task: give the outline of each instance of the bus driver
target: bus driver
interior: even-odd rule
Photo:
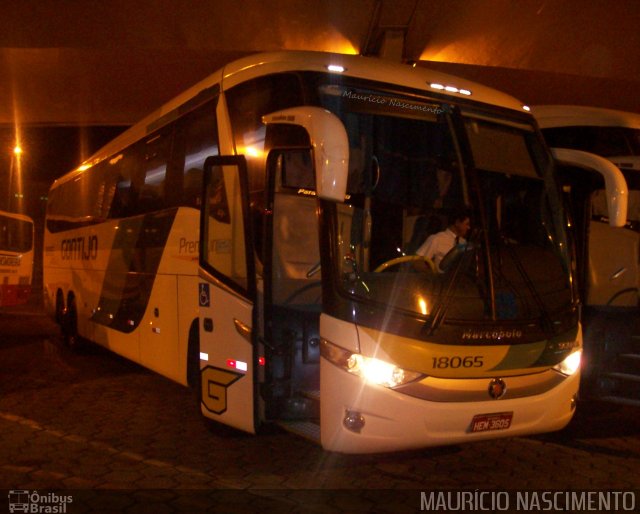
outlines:
[[[444,230],[436,233],[429,236],[416,252],[417,255],[424,256],[431,259],[440,273],[444,273],[440,266],[443,257],[452,249],[459,244],[466,244],[466,236],[470,229],[470,216],[467,210],[453,210],[449,216],[448,221],[448,227]]]

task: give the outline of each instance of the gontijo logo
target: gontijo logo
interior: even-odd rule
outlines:
[[[40,494],[36,491],[20,490],[10,490],[8,496],[10,513],[19,512],[45,514],[62,514],[67,512],[67,505],[73,502],[72,495],[60,495],[53,493]]]
[[[84,237],[79,237],[62,240],[61,247],[61,255],[63,260],[94,260],[97,258],[98,246],[98,238],[95,234],[86,238]]]

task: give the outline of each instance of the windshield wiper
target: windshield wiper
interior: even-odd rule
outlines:
[[[455,264],[453,269],[444,294],[439,302],[435,306],[432,316],[431,324],[428,333],[431,336],[444,321],[451,302],[454,296],[453,292],[458,280],[464,265],[466,267],[478,250],[478,243],[480,232],[479,230],[474,237],[469,239],[467,243],[468,247]]]
[[[549,336],[553,336],[553,323],[549,314],[549,312],[540,294],[534,284],[512,245],[507,243],[500,245],[506,248],[510,255],[516,267],[540,312],[540,325],[544,332]]]
[[[453,292],[458,282],[461,270],[468,266],[470,259],[474,256],[477,251],[477,246],[471,250],[466,251],[464,255],[459,259],[452,270],[450,279],[447,284],[446,290],[440,302],[437,303],[434,309],[431,323],[429,329],[429,335],[432,335],[444,321],[451,302],[454,296]],[[511,245],[507,244],[500,245],[506,248],[519,273],[523,280],[540,313],[540,324],[544,332],[549,336],[553,335],[553,323],[548,310],[540,294],[517,254]],[[480,238],[478,234],[474,239],[469,242],[470,245],[475,245]],[[491,295],[495,301],[495,295],[491,291]]]

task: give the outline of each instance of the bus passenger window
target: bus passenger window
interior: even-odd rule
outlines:
[[[216,101],[212,100],[179,120],[176,126],[174,152],[173,161],[183,169],[182,192],[180,203],[182,205],[199,208],[201,202],[202,188],[203,165],[207,157],[219,155],[215,109]]]
[[[135,214],[135,204],[137,200],[137,190],[134,183],[134,178],[137,165],[136,152],[136,147],[133,146],[126,149],[122,153],[115,156],[109,160],[109,167],[106,175],[115,177],[115,188],[113,183],[109,184],[109,189],[113,188],[113,194],[111,198],[111,205],[109,211],[109,218],[120,218],[130,216]]]
[[[144,153],[143,165],[140,189],[137,208],[137,213],[145,213],[165,208],[165,181],[167,169],[167,163],[171,142],[171,128],[158,134],[153,135],[146,143]]]

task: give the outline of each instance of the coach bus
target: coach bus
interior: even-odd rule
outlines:
[[[548,144],[555,147],[594,153],[618,167],[628,191],[628,208],[622,228],[616,228],[607,209],[606,183],[591,165],[564,162],[557,173],[566,191],[575,224],[578,264],[583,304],[583,321],[585,352],[582,394],[586,397],[598,398],[610,402],[640,406],[640,299],[638,294],[640,283],[640,114],[593,107],[562,105],[534,106],[533,112]]]
[[[283,52],[246,57],[224,67],[138,123],[52,185],[46,210],[44,292],[69,345],[88,338],[197,391],[203,416],[253,434],[271,421],[321,443],[326,450],[353,453],[388,451],[558,430],[573,416],[579,381],[581,330],[566,219],[550,153],[527,110],[514,98],[477,84],[433,71],[364,57],[310,52]],[[465,242],[453,247],[439,266],[414,251],[428,235],[444,228],[447,216],[460,208],[470,212],[472,228]]]
[[[34,253],[34,233],[33,220],[26,215],[4,211],[0,211],[0,307],[14,306],[26,303],[30,297],[33,271]]]

